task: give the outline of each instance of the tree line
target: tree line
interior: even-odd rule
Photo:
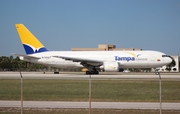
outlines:
[[[45,65],[39,64],[28,62],[22,60],[21,61],[19,57],[12,58],[14,57],[12,56],[9,57],[5,56],[1,56],[0,59],[0,71],[20,71],[18,70],[25,71],[44,71],[42,72],[47,71],[63,71],[74,72],[78,72],[82,70],[81,68],[60,68],[50,67]]]
[[[13,56],[8,57],[6,56],[1,56],[0,59],[0,71],[16,71],[20,70],[25,71],[36,71],[40,69],[42,70],[45,69],[49,68],[47,66],[33,63],[31,63],[24,61],[20,60],[20,58],[18,57],[13,58]]]

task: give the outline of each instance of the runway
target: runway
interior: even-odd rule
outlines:
[[[22,74],[23,78],[28,79],[89,79],[89,75],[86,75],[82,73],[72,73],[66,74],[68,73],[56,74],[48,73],[44,74],[41,72],[22,72]],[[91,75],[91,78],[94,79],[158,79],[159,77],[158,75],[152,74],[130,74],[132,73],[126,74],[122,74],[123,73],[119,74],[105,74],[95,75]],[[18,72],[0,72],[0,79],[19,79],[20,77],[20,73]],[[180,79],[180,74],[161,74],[162,79]]]
[[[159,103],[147,102],[92,102],[91,104],[91,108],[95,108],[112,109],[158,109],[160,108],[160,104]],[[50,101],[24,101],[23,103],[23,107],[27,108],[89,108],[89,102],[68,102]],[[0,107],[21,107],[21,102],[19,101],[0,101]],[[180,110],[180,103],[162,103],[162,109],[165,110]]]

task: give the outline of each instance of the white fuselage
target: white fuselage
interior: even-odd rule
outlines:
[[[32,54],[27,56],[37,57],[40,59],[26,59],[20,58],[23,60],[36,63],[43,64],[50,66],[61,68],[73,67],[82,67],[84,66],[79,63],[81,62],[75,62],[56,57],[56,56],[60,56],[73,57],[81,59],[86,59],[97,60],[105,62],[116,62],[120,64],[120,68],[154,68],[169,64],[172,60],[168,57],[164,57],[161,55],[165,55],[164,53],[156,51],[49,51],[45,52],[38,53]]]

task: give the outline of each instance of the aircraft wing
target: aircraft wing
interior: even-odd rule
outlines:
[[[88,59],[84,58],[71,57],[61,56],[53,56],[56,57],[61,58],[67,60],[75,62],[79,62],[84,66],[97,66],[95,67],[103,65],[103,61],[99,60]]]
[[[29,59],[40,59],[40,58],[32,56],[25,55],[19,54],[12,54],[19,57],[23,57],[23,58],[31,60]]]

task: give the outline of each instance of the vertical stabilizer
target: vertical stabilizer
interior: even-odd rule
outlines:
[[[19,35],[21,41],[25,50],[26,54],[32,54],[36,53],[45,52],[49,50],[47,49],[46,49],[42,43],[26,28],[23,24],[15,24],[17,31]]]

